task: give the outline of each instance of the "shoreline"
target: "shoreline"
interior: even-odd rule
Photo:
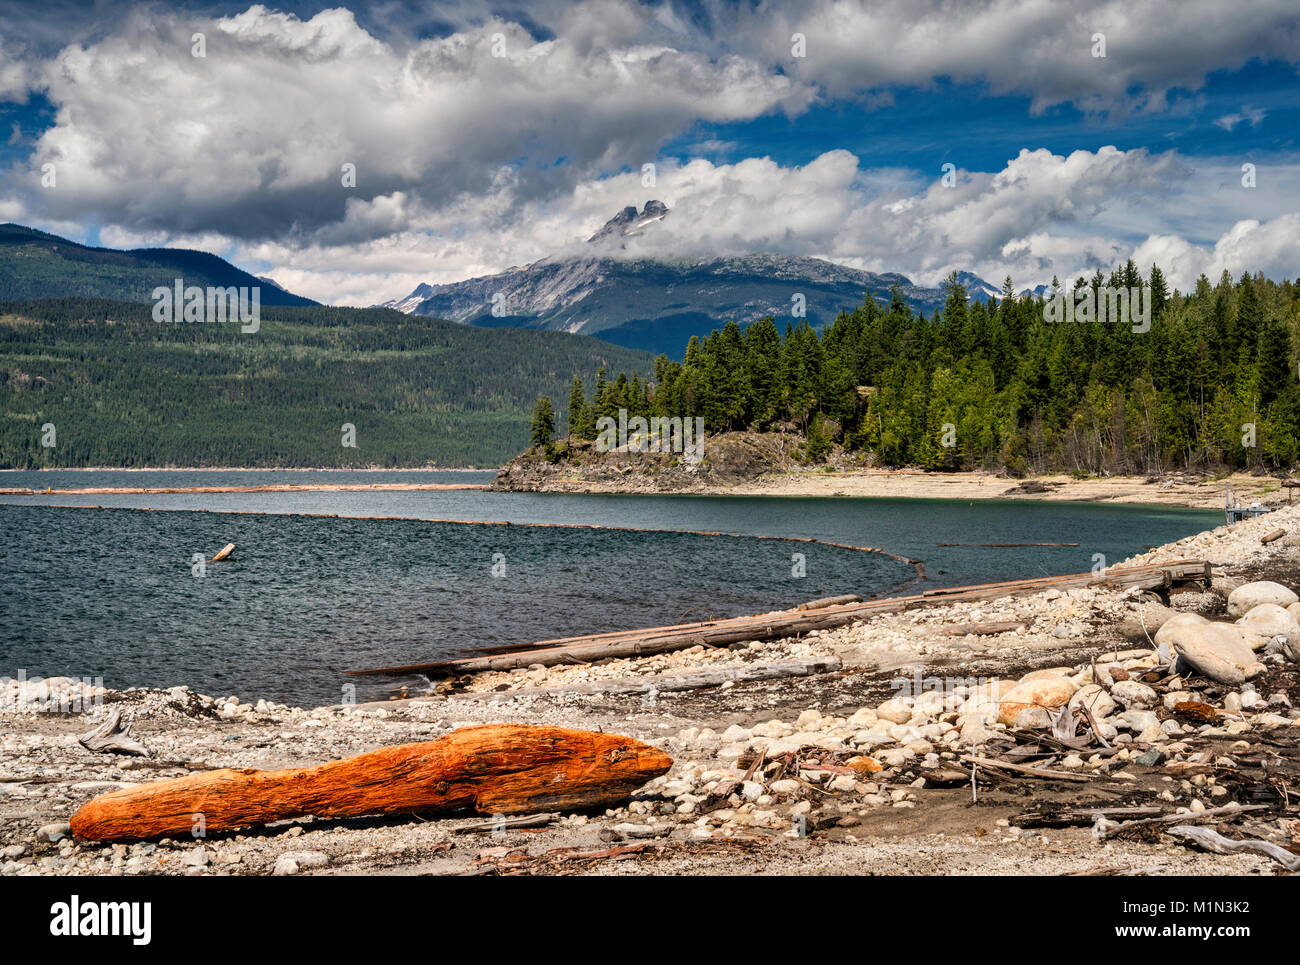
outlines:
[[[982,500],[1124,504],[1209,510],[1224,508],[1224,484],[1233,486],[1234,499],[1246,505],[1257,501],[1266,506],[1287,505],[1287,493],[1279,479],[1237,474],[1216,479],[1154,481],[1142,476],[1077,479],[1061,474],[1012,479],[985,472],[940,473],[920,470],[868,469],[828,472],[792,472],[761,475],[751,480],[723,483],[702,482],[687,488],[664,490],[645,480],[595,480],[556,472],[535,488],[491,485],[493,491],[612,495],[636,494],[905,499]]]
[[[389,491],[393,492],[483,490],[488,488],[488,484],[474,483],[312,483],[308,484],[267,484],[247,486],[140,487],[104,487],[31,489],[27,488],[0,488],[0,496],[91,495],[213,494],[228,493],[356,492],[367,491]]]
[[[125,472],[134,473],[157,472],[347,472],[368,473],[391,472],[495,472],[496,468],[456,467],[443,467],[433,465],[418,467],[269,467],[247,466],[183,466],[127,467],[110,466],[46,467],[22,468],[11,467],[0,469],[0,473],[11,472]]]
[[[1221,621],[1226,594],[1245,579],[1274,579],[1300,587],[1300,506],[1184,537],[1115,566],[1205,558],[1216,565],[1211,586],[1162,594],[1131,587],[1080,587],[962,602],[948,600],[793,637],[558,665],[482,671],[386,701],[305,709],[194,693],[187,687],[100,692],[87,713],[13,711],[19,684],[0,682],[0,855],[0,874],[626,874],[645,869],[664,874],[1023,874],[1027,865],[1040,874],[1275,874],[1278,866],[1258,854],[1206,854],[1161,834],[1098,840],[1094,828],[1113,828],[1130,805],[1193,823],[1199,814],[1267,791],[1253,778],[1261,760],[1283,758],[1282,776],[1300,771],[1300,666],[1278,653],[1259,654],[1269,668],[1251,688],[1167,675],[1149,639],[1172,615],[1205,613]],[[561,814],[536,828],[485,833],[481,816],[341,821],[301,818],[214,836],[113,845],[74,841],[65,830],[68,817],[91,797],[134,784],[221,767],[279,768],[321,763],[392,745],[430,740],[481,722],[542,724],[622,734],[650,743],[674,758],[672,770],[604,811]],[[1048,727],[1032,760],[1037,776],[999,774],[994,756],[1008,743],[1030,752],[1042,722],[998,719],[1013,690],[1046,684],[1091,699],[1107,743],[1074,751],[1054,744]],[[146,759],[88,753],[75,739],[117,707],[135,719],[134,735],[153,751]],[[1232,834],[1281,842],[1290,806],[1232,817]],[[1214,712],[1210,724],[1172,712],[1183,699]],[[51,702],[77,682],[26,681]],[[1103,809],[1118,802],[1116,816],[1067,818],[1084,805]],[[972,758],[978,761],[978,806],[971,807]],[[770,673],[797,663],[810,672],[773,678]],[[1261,539],[1279,527],[1289,535],[1265,544]]]
[[[319,482],[216,486],[117,487],[113,486],[41,488],[0,487],[0,496],[201,494],[224,493],[438,491],[466,490],[591,495],[670,495],[747,497],[1021,501],[1095,503],[1206,510],[1223,509],[1225,485],[1232,485],[1234,499],[1246,506],[1255,502],[1274,507],[1287,505],[1289,494],[1278,478],[1240,473],[1220,478],[1187,480],[1175,476],[1159,482],[1140,476],[1077,479],[1060,473],[1016,480],[985,472],[946,473],[903,469],[865,469],[857,470],[770,473],[745,481],[718,483],[703,481],[684,488],[661,488],[645,478],[593,479],[557,472],[536,486],[509,486],[496,483],[417,483],[413,482],[343,483]],[[305,469],[265,470],[229,467],[197,469],[111,469],[7,470],[2,472],[407,472],[487,472],[475,469]]]

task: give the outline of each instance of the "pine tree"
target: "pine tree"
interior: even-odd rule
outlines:
[[[581,438],[580,432],[582,427],[583,413],[586,406],[585,392],[582,380],[579,376],[575,375],[571,383],[568,407],[568,420],[567,433],[569,437]]]
[[[553,405],[549,397],[543,396],[538,398],[535,404],[531,420],[530,433],[530,438],[532,446],[539,449],[546,449],[550,444],[555,432],[555,425]]]

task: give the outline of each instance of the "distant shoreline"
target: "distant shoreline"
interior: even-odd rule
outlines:
[[[312,481],[239,485],[162,486],[0,487],[0,495],[127,495],[303,492],[312,491],[435,491],[478,490],[605,495],[698,495],[806,498],[877,498],[1106,503],[1209,510],[1223,509],[1225,484],[1231,484],[1234,498],[1242,504],[1285,505],[1288,497],[1279,479],[1238,474],[1218,479],[1187,479],[1175,476],[1156,483],[1144,475],[1077,479],[1064,473],[1013,479],[982,471],[938,472],[913,469],[856,469],[839,471],[794,471],[766,473],[744,481],[717,482],[706,478],[680,488],[661,488],[652,477],[633,473],[614,478],[592,478],[575,471],[558,471],[526,486],[499,483],[353,482]],[[349,469],[327,468],[261,469],[250,467],[82,468],[0,471],[5,472],[157,473],[176,472],[402,473],[485,473],[493,469]]]
[[[436,466],[409,467],[279,467],[240,466],[200,467],[173,466],[129,467],[100,466],[96,467],[70,467],[0,468],[0,472],[214,472],[343,472],[369,473],[392,472],[495,472],[497,467],[457,467],[453,468]]]
[[[1231,484],[1235,500],[1245,505],[1255,502],[1270,506],[1285,505],[1288,499],[1279,479],[1235,474],[1226,478],[1193,480],[1176,478],[1154,483],[1146,475],[1079,479],[1061,474],[1012,479],[981,471],[950,473],[902,469],[857,469],[836,472],[804,471],[762,474],[750,480],[722,483],[705,480],[682,488],[662,489],[650,477],[631,474],[616,479],[583,477],[580,473],[557,472],[543,478],[537,485],[522,487],[494,484],[492,488],[500,490],[579,494],[662,494],[839,498],[883,498],[1111,503],[1208,510],[1223,509],[1225,484]]]

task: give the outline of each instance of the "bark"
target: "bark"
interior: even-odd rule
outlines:
[[[273,771],[223,769],[142,785],[94,798],[71,817],[72,832],[83,840],[120,841],[189,836],[200,823],[210,833],[309,815],[331,818],[407,813],[449,813],[520,814],[606,807],[623,800],[644,783],[667,772],[673,761],[661,751],[628,737],[552,727],[513,725],[487,725],[460,729],[431,742],[394,746],[322,765]]]

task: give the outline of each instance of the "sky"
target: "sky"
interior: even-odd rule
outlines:
[[[1257,272],[1293,279],[1300,249],[1300,4],[1295,0],[974,0],[715,2],[393,0],[355,5],[0,1],[0,218],[110,247],[177,246],[210,250],[293,291],[331,304],[366,305],[404,296],[421,282],[446,283],[586,250],[584,241],[620,208],[658,198],[672,214],[627,245],[627,257],[771,253],[812,256],[933,285],[954,269],[1024,288],[1124,263],[1156,264],[1184,291],[1202,274]]]

